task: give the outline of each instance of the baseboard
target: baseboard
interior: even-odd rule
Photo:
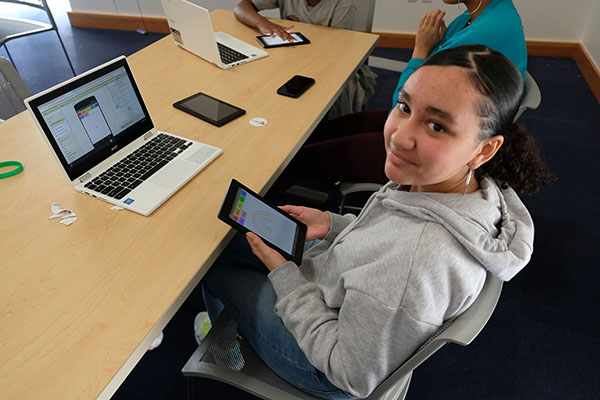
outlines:
[[[591,89],[598,101],[600,102],[600,69],[596,65],[591,57],[585,48],[581,43],[578,43],[578,46],[573,57]]]
[[[528,55],[535,56],[558,57],[569,57],[574,59],[599,103],[600,101],[600,70],[582,44],[578,42],[532,41],[526,41]],[[410,49],[414,47],[415,38],[415,34],[402,34],[382,32],[372,32],[381,36],[377,46]]]
[[[69,10],[68,14],[71,26],[76,27],[120,30],[135,31],[142,29],[148,32],[169,33],[169,27],[166,19],[161,17],[150,17],[97,13],[75,12]]]
[[[149,32],[170,33],[166,18],[157,17],[149,17],[95,13],[77,12],[68,12],[71,25],[75,27],[124,30],[137,30],[142,29]],[[576,62],[591,89],[600,103],[600,69],[595,64],[590,56],[581,43],[573,42],[527,41],[527,50],[529,55],[536,56],[561,57],[572,57]],[[415,34],[407,34],[383,32],[372,32],[380,36],[378,47],[404,48],[409,49],[414,48]]]

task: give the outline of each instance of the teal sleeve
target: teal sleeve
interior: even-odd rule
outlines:
[[[398,101],[399,92],[412,73],[423,63],[424,59],[418,58],[412,58],[408,63],[407,67],[403,70],[396,88],[393,95],[392,108],[395,107]]]

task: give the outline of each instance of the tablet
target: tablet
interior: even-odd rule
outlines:
[[[285,258],[294,262],[298,265],[301,264],[307,227],[301,222],[297,220],[277,207],[270,204],[257,194],[236,180],[232,179],[217,218],[243,233],[250,231],[262,238],[265,243],[280,253]]]
[[[293,33],[289,34],[297,40],[291,41],[283,40],[280,36],[276,36],[264,35],[256,37],[257,41],[265,48],[279,47],[286,46],[292,46],[306,44],[310,44],[310,40],[309,40],[302,34],[298,32]]]
[[[201,92],[200,92],[176,102],[172,105],[176,108],[186,112],[214,125],[221,126],[246,113],[245,110],[227,103]]]

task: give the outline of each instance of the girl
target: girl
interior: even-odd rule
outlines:
[[[487,270],[507,282],[527,264],[532,253],[534,227],[529,213],[515,192],[532,192],[551,180],[528,133],[513,123],[524,85],[519,71],[505,56],[481,45],[468,45],[441,51],[427,59],[407,81],[400,92],[397,106],[391,111],[384,128],[386,158],[384,171],[390,182],[371,197],[359,216],[334,214],[304,207],[286,206],[281,208],[309,226],[306,239],[312,243],[299,266],[287,261],[252,233],[235,238],[203,279],[202,285],[209,316],[214,320],[225,306],[245,339],[275,372],[302,390],[324,398],[360,398],[368,396],[378,384],[415,352],[446,320],[462,313],[473,303],[483,285]]]

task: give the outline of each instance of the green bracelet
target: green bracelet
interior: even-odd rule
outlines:
[[[23,165],[21,162],[17,161],[6,161],[4,162],[0,162],[0,168],[12,166],[16,166],[17,168],[5,173],[0,173],[0,179],[7,178],[15,175],[19,173],[23,170]]]

